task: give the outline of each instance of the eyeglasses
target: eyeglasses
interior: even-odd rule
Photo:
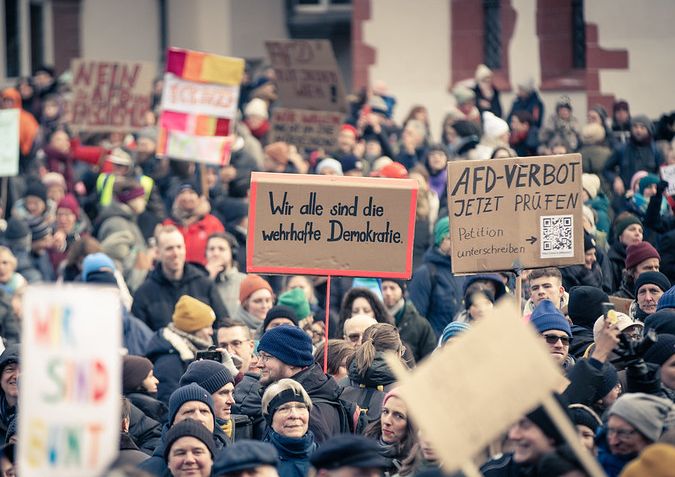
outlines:
[[[276,410],[275,414],[278,414],[282,416],[288,415],[294,410],[302,411],[303,410],[307,410],[308,406],[306,404],[298,402],[290,402],[292,403],[287,403],[281,406]]]
[[[544,339],[545,339],[547,344],[552,345],[556,344],[557,343],[559,339],[560,340],[563,346],[568,346],[570,343],[571,339],[567,336],[545,335],[543,335]]]
[[[271,359],[275,357],[271,355],[263,352],[260,352],[258,356],[259,358],[259,363],[260,361],[263,365],[264,364]]]
[[[635,430],[609,428],[608,428],[607,429],[607,436],[609,437],[614,435],[618,438],[622,440],[627,439],[633,436],[636,432]]]

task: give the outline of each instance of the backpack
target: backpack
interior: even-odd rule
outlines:
[[[339,398],[335,401],[317,397],[312,399],[312,403],[325,403],[335,407],[338,412],[340,423],[340,433],[362,434],[368,422],[366,413],[355,403]]]

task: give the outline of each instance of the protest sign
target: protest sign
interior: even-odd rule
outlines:
[[[669,196],[675,195],[675,165],[665,165],[660,167],[660,174],[662,179],[668,182],[668,187],[665,193]]]
[[[616,311],[626,314],[630,314],[630,308],[633,302],[633,300],[629,298],[624,298],[613,296],[609,296],[609,300],[614,306]]]
[[[287,108],[346,112],[345,92],[330,41],[326,40],[280,40],[278,41],[267,41],[265,44],[271,64],[275,71],[276,82],[282,105]]]
[[[72,118],[69,124],[75,130],[94,132],[107,132],[114,131],[129,132],[143,128],[145,124],[145,113],[151,109],[152,85],[156,71],[155,64],[144,62],[73,59],[71,63],[73,78],[72,88],[73,94],[69,106]]]
[[[454,273],[513,270],[551,266],[580,264],[584,261],[582,210],[581,157],[578,153],[564,155],[521,158],[495,159],[479,161],[451,161],[448,165],[448,201],[452,247],[452,268]]]
[[[319,148],[328,149],[334,148],[344,116],[342,113],[330,111],[317,111],[281,108],[275,108],[272,113],[271,128],[271,142],[282,141],[292,144],[299,148],[315,149]]]
[[[436,352],[408,374],[396,358],[390,356],[386,359],[399,381],[398,393],[406,403],[412,419],[438,454],[444,470],[449,474],[463,468],[489,444],[523,416],[543,403],[549,413],[560,408],[551,397],[565,379],[560,367],[551,357],[545,342],[539,337],[532,325],[522,319],[520,312],[512,300],[501,300],[484,318],[472,324],[471,328]],[[570,444],[580,450],[581,445],[570,423],[557,414],[551,416],[565,437],[571,435]],[[509,343],[497,347],[496,343]]]
[[[254,173],[251,180],[247,250],[247,268],[248,272],[403,278],[410,278],[412,271],[412,252],[416,207],[417,184],[415,180],[288,174]]]
[[[158,155],[215,165],[223,165],[229,162],[234,124],[238,110],[239,88],[244,72],[244,59],[232,58],[195,51],[172,48],[168,50],[159,124]]]
[[[18,460],[22,477],[71,477],[99,475],[118,454],[120,434],[121,358],[121,309],[118,291],[107,287],[35,285],[28,288],[24,298],[21,355],[21,379]]]
[[[19,169],[19,133],[20,109],[0,109],[0,177],[14,176],[18,175]]]

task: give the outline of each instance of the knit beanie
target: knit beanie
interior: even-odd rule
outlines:
[[[630,192],[631,190],[634,194],[635,193],[639,192],[639,183],[641,179],[645,177],[649,174],[647,171],[643,170],[638,170],[640,171],[635,172],[631,178],[630,183]]]
[[[675,412],[675,405],[671,400],[644,393],[627,393],[618,398],[608,411],[608,416],[615,415],[623,419],[638,430],[645,437],[651,442],[657,441],[663,432],[665,424],[672,419]]]
[[[141,387],[142,383],[148,376],[153,367],[152,362],[146,358],[141,356],[128,355],[123,357],[122,385],[123,389],[123,394],[127,394],[136,390]]]
[[[32,181],[27,184],[26,190],[24,194],[24,197],[32,196],[40,199],[46,203],[47,201],[47,188],[42,182],[38,181]]]
[[[31,231],[27,223],[23,220],[13,217],[7,221],[7,227],[5,231],[4,238],[9,241],[13,241],[18,240],[31,235]]]
[[[439,246],[443,240],[449,233],[449,217],[445,216],[438,220],[434,228],[434,245]]]
[[[657,311],[661,310],[665,308],[675,308],[675,287],[670,287],[660,298],[657,304]]]
[[[581,134],[582,140],[585,145],[595,145],[599,144],[603,142],[605,138],[605,129],[599,124],[595,123],[591,123],[586,125],[582,128]]]
[[[574,425],[583,425],[594,431],[603,424],[601,420],[597,413],[590,408],[582,404],[571,404],[568,408],[568,414]]]
[[[336,175],[340,176],[344,175],[341,163],[335,159],[330,157],[327,157],[319,162],[316,167],[316,173],[321,174],[323,170],[328,170],[332,171]]]
[[[190,384],[177,388],[171,395],[169,399],[168,419],[167,423],[171,426],[173,423],[176,415],[181,406],[190,401],[196,401],[204,403],[208,405],[214,418],[214,425],[215,421],[214,403],[210,393],[196,383],[190,383]]]
[[[306,318],[310,315],[310,308],[309,303],[304,292],[301,288],[295,288],[282,293],[279,297],[278,304],[287,306],[293,309],[298,320],[302,320]]]
[[[284,318],[288,319],[298,326],[298,318],[294,309],[289,306],[283,305],[276,305],[270,309],[267,313],[262,325],[263,332],[265,331],[271,322],[275,319],[280,318]]]
[[[407,281],[402,279],[392,278],[383,278],[381,281],[382,283],[387,282],[392,282],[399,286],[403,293],[405,294],[405,293],[407,286]]]
[[[264,333],[260,339],[258,346],[258,351],[266,352],[288,365],[299,367],[306,367],[311,366],[314,361],[312,343],[311,339],[307,333],[297,327],[287,325],[283,325],[269,330]]]
[[[555,445],[559,445],[565,442],[564,438],[560,433],[557,427],[543,407],[541,406],[525,416],[532,422],[549,438],[555,440]]]
[[[475,92],[471,89],[466,86],[460,84],[453,88],[452,93],[456,100],[458,106],[466,103],[470,101],[475,100]]]
[[[470,325],[468,323],[456,322],[451,322],[444,328],[439,341],[438,346],[440,347],[446,343],[450,339],[470,329]]]
[[[530,320],[540,334],[550,330],[557,330],[565,332],[570,337],[572,337],[571,327],[565,317],[553,304],[550,300],[542,300],[532,313]]]
[[[628,227],[633,224],[637,224],[642,226],[642,223],[638,217],[632,214],[628,213],[622,213],[615,219],[614,224],[614,229],[615,237],[618,239],[625,230]]]
[[[210,453],[212,458],[216,455],[216,448],[212,433],[200,422],[193,419],[186,419],[170,427],[164,438],[164,459],[167,460],[172,446],[176,441],[183,437],[193,437],[205,444]]]
[[[41,181],[47,189],[53,186],[58,186],[65,190],[67,189],[65,179],[63,175],[57,172],[49,172],[43,176]]]
[[[623,469],[620,477],[671,477],[675,468],[675,446],[665,443],[656,443],[645,448],[638,457],[629,462]]]
[[[215,320],[216,316],[212,308],[208,305],[188,295],[182,295],[176,304],[172,317],[172,321],[176,328],[185,332],[191,333],[202,329],[211,326]]]
[[[402,179],[408,177],[408,172],[404,165],[398,162],[393,162],[382,167],[379,171],[379,177],[397,179]]]
[[[599,177],[595,174],[583,173],[582,176],[582,185],[583,189],[587,192],[591,199],[595,199],[596,198],[601,186],[601,182]]]
[[[488,110],[483,113],[483,132],[485,137],[493,140],[498,138],[504,134],[509,132],[509,127],[507,123],[502,119],[498,117]]]
[[[79,219],[80,208],[76,198],[71,194],[66,194],[59,202],[57,206],[57,210],[60,209],[65,209],[69,210]]]
[[[200,360],[190,363],[185,372],[180,378],[179,385],[184,386],[194,382],[205,389],[208,393],[213,394],[229,383],[234,384],[234,378],[228,369],[221,363],[211,360]]]
[[[657,304],[657,311],[646,318],[644,325],[644,333],[646,333],[652,329],[658,334],[664,333],[675,335],[675,308],[670,307],[661,309],[659,310]]]
[[[31,217],[27,222],[31,232],[31,238],[33,242],[40,240],[48,236],[51,232],[49,225],[44,221],[42,217]]]
[[[615,366],[608,362],[604,362],[602,369],[602,379],[596,391],[594,398],[593,397],[594,402],[602,399],[618,384],[619,380],[617,371]]]
[[[492,72],[490,68],[483,64],[479,64],[476,69],[475,74],[475,80],[478,82],[487,77],[491,76]]]
[[[675,335],[667,334],[659,334],[658,337],[657,342],[650,347],[644,356],[645,362],[652,363],[661,366],[672,357],[671,356],[675,355]]]
[[[642,242],[628,246],[626,250],[625,267],[627,269],[633,268],[644,261],[649,259],[656,258],[660,260],[661,258],[657,250],[648,242],[642,240]]]
[[[118,286],[117,279],[113,273],[105,270],[96,270],[88,272],[86,279],[83,279],[83,282],[89,283],[113,285]]]
[[[259,98],[254,98],[245,105],[243,113],[245,117],[254,116],[260,117],[265,119],[269,119],[268,107],[267,103],[263,100]]]
[[[597,248],[596,247],[596,242],[592,235],[587,232],[584,229],[584,252],[588,252],[589,250]]]
[[[90,254],[85,257],[82,264],[82,277],[83,281],[87,281],[88,276],[91,272],[100,270],[104,268],[114,271],[115,270],[115,266],[112,260],[106,254],[99,252],[98,253]]]
[[[609,303],[609,297],[602,289],[590,286],[577,286],[572,288],[569,293],[568,314],[574,324],[590,329],[592,328],[597,318],[603,314],[602,303]]]
[[[260,289],[267,289],[270,293],[274,293],[272,289],[268,282],[258,275],[254,274],[248,274],[242,281],[240,285],[240,290],[239,297],[240,303],[244,303],[254,292]]]
[[[653,284],[660,288],[664,292],[670,289],[671,285],[669,280],[663,273],[655,271],[648,271],[640,274],[635,281],[635,292],[636,296],[640,288],[641,287],[646,284]]]
[[[212,474],[215,477],[221,477],[225,475],[235,475],[242,471],[254,469],[259,466],[268,465],[276,468],[279,462],[279,457],[276,449],[271,443],[242,439],[222,449],[213,463]]]
[[[641,179],[640,178],[639,185],[639,192],[644,195],[644,190],[652,185],[658,185],[660,181],[660,179],[657,175],[653,174],[649,174]]]

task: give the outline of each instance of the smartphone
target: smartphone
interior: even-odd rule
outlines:
[[[197,351],[195,360],[210,360],[222,363],[222,355],[220,351],[212,350],[205,351]]]

